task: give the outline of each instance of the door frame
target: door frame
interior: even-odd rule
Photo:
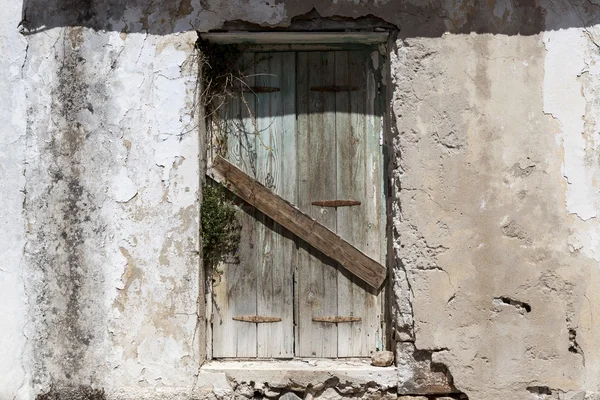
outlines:
[[[384,350],[392,350],[396,347],[393,335],[393,314],[392,267],[394,263],[392,214],[391,213],[392,198],[390,194],[392,189],[392,181],[390,163],[392,152],[391,105],[392,92],[389,49],[393,49],[397,34],[395,30],[388,29],[383,32],[362,31],[356,32],[284,32],[280,31],[254,32],[213,32],[200,34],[200,39],[221,45],[243,46],[244,52],[280,52],[362,50],[377,45],[383,60],[382,75],[377,82],[386,88],[382,119],[381,147],[383,175],[383,185],[386,244],[385,264],[388,278],[381,289],[381,333]],[[212,350],[212,331],[213,305],[212,278],[201,264],[200,269],[201,282],[198,318],[198,337],[201,363],[213,359]],[[201,170],[206,172],[211,159],[213,150],[210,142],[211,120],[203,108],[200,116],[204,116],[205,124],[201,128],[202,133],[200,142],[201,150]],[[204,172],[200,178],[202,188],[207,179]],[[203,94],[200,72],[199,77],[200,84],[199,93]],[[231,360],[241,360],[239,357]]]

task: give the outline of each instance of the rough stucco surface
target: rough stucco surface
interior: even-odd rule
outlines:
[[[19,229],[26,227],[23,261],[19,264],[20,254],[3,261],[17,277],[10,291],[25,292],[7,296],[13,302],[24,301],[20,307],[1,309],[15,314],[15,331],[7,340],[6,348],[20,353],[2,360],[1,369],[15,369],[1,379],[11,383],[0,387],[4,398],[15,396],[26,399],[50,390],[60,394],[63,389],[81,385],[104,389],[108,394],[131,387],[168,387],[187,392],[193,386],[199,363],[200,346],[197,340],[197,313],[199,290],[198,185],[199,167],[198,122],[193,112],[196,102],[197,65],[192,51],[197,33],[158,37],[144,34],[98,33],[86,28],[54,29],[28,39],[27,57],[11,68],[20,74],[22,63],[26,98],[27,129],[22,142],[27,154],[9,153],[15,170],[6,171],[12,185],[9,195],[17,197],[8,245],[17,251]],[[9,142],[19,143],[18,131]],[[19,112],[18,103],[6,107]],[[21,341],[27,338],[24,355]],[[16,217],[25,216],[25,225]]]
[[[2,304],[0,308],[1,327],[0,332],[0,348],[2,352],[0,359],[0,398],[10,398],[14,395],[24,380],[23,354],[26,338],[23,333],[28,304],[24,291],[23,276],[23,252],[25,237],[25,225],[22,213],[24,197],[23,189],[24,185],[23,164],[25,146],[26,114],[25,83],[22,77],[22,67],[25,57],[26,41],[14,28],[20,19],[20,11],[21,5],[16,2],[4,6],[0,10],[0,14],[5,23],[0,28],[0,106],[0,176],[2,180],[0,191],[0,203],[2,210],[0,214],[0,297]]]
[[[317,8],[321,15],[356,17],[372,13],[400,27],[399,38],[389,50],[391,71],[390,128],[387,139],[390,154],[394,258],[391,285],[398,367],[398,394],[417,394],[421,367],[441,363],[451,372],[456,388],[474,399],[598,399],[600,390],[600,266],[598,113],[600,6],[594,2],[543,1],[539,2],[399,1],[314,3],[303,1],[151,1],[147,2],[30,0],[24,5],[25,36],[18,34],[21,4],[4,7],[0,39],[0,157],[2,214],[0,236],[0,315],[4,321],[0,336],[0,398],[30,399],[41,393],[66,397],[85,392],[92,398],[103,390],[108,398],[194,398],[235,396],[224,374],[208,375],[198,372],[204,331],[197,318],[200,287],[198,226],[200,160],[196,62],[193,49],[196,33],[189,29],[210,30],[236,18],[268,26],[287,26],[293,17]],[[323,398],[339,396],[340,388],[316,383]],[[236,388],[238,396],[252,395],[261,382]],[[444,387],[446,374],[427,377]]]

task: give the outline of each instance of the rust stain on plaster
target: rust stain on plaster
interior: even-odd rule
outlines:
[[[169,250],[173,244],[173,242],[172,238],[166,238],[166,239],[163,243],[163,244],[159,257],[159,261],[160,265],[164,266],[168,266],[169,264]]]
[[[192,205],[181,209],[177,214],[178,219],[182,225],[177,229],[180,232],[187,232],[192,226],[195,230],[198,225],[198,211],[196,205]]]
[[[121,277],[121,279],[124,285],[123,289],[119,290],[118,296],[113,303],[113,307],[116,307],[120,312],[124,311],[127,298],[129,294],[129,290],[134,281],[138,280],[142,284],[144,277],[144,272],[138,267],[136,262],[127,249],[123,247],[119,247],[121,254],[126,258],[127,262],[125,269]]]

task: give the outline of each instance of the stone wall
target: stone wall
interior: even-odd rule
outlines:
[[[194,48],[197,32],[217,28],[227,21],[241,20],[266,26],[287,26],[292,18],[315,9],[324,17],[375,15],[399,27],[398,37],[389,48],[391,95],[388,133],[393,241],[391,300],[398,366],[398,385],[385,396],[425,394],[438,382],[476,399],[595,399],[600,389],[600,290],[600,245],[598,177],[597,103],[600,6],[596,2],[540,1],[402,1],[313,3],[304,1],[119,1],[32,0],[0,9],[5,23],[0,28],[0,127],[0,170],[2,174],[2,228],[0,232],[0,293],[3,328],[0,332],[0,398],[189,398],[210,396],[233,397],[232,382],[206,383],[200,370],[205,329],[197,320],[203,308],[199,233],[202,123],[199,117],[198,64]],[[322,383],[320,396],[340,396],[340,386]],[[363,389],[345,395],[378,396]]]

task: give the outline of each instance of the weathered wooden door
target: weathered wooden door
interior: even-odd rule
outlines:
[[[382,127],[382,96],[379,84],[380,57],[377,51],[299,52],[246,53],[239,62],[243,78],[235,88],[236,93],[220,111],[217,128],[227,139],[227,157],[229,161],[379,262],[385,265],[385,207],[383,189],[383,160],[380,142]],[[238,260],[222,264],[214,287],[213,357],[288,358],[294,357],[350,357],[367,356],[382,347],[381,316],[381,295],[323,255],[250,206],[241,204],[240,216],[243,228]],[[353,205],[340,207],[326,206],[328,201],[351,200]]]

